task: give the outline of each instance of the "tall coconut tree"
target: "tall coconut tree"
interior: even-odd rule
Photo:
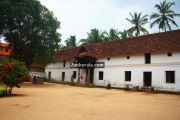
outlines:
[[[148,23],[148,17],[147,19],[148,15],[141,16],[141,13],[138,13],[134,12],[134,14],[130,13],[131,18],[130,19],[128,18],[125,19],[133,25],[133,26],[127,30],[133,34],[135,33],[135,36],[139,36],[141,32],[145,34],[148,34],[148,32],[143,26]]]
[[[66,43],[65,48],[71,48],[79,46],[78,45],[76,38],[76,36],[71,36],[65,40],[65,45]]]
[[[91,44],[102,42],[103,42],[105,38],[105,33],[107,32],[103,31],[99,31],[98,29],[91,29],[91,30],[88,34],[87,32],[88,36],[86,39],[82,39],[80,40],[82,43],[82,45]]]
[[[174,18],[178,16],[180,16],[180,14],[175,13],[172,9],[171,11],[171,7],[176,4],[173,2],[166,2],[166,0],[162,2],[159,2],[161,3],[155,5],[155,7],[158,11],[158,13],[153,13],[150,17],[150,19],[154,19],[154,20],[150,25],[151,29],[155,24],[158,24],[159,30],[160,32],[160,28],[161,29],[165,31],[167,30],[167,27],[170,31],[171,29],[171,24],[175,25],[177,28],[178,26],[175,21]]]
[[[120,38],[120,31],[117,30],[119,29],[115,29],[111,28],[108,33],[107,31],[106,33],[107,37],[106,38],[107,41],[111,41],[116,40]]]

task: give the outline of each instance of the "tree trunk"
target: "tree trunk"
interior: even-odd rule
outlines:
[[[7,88],[7,95],[11,95],[12,93],[12,91],[13,87],[7,86],[6,90]]]
[[[165,33],[166,31],[166,24],[165,26]]]
[[[14,88],[10,87],[9,89],[9,93],[11,96],[12,93],[12,89]]]

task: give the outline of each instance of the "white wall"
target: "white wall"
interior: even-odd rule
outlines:
[[[168,57],[167,54],[151,54],[151,64],[145,64],[144,55],[136,55],[130,56],[130,59],[125,58],[128,56],[123,56],[112,58],[108,61],[107,58],[103,59],[98,59],[97,62],[105,62],[105,68],[95,68],[94,71],[94,84],[100,86],[104,86],[107,80],[110,81],[113,87],[124,87],[125,84],[130,84],[133,86],[143,86],[143,72],[152,72],[152,86],[156,88],[156,89],[172,91],[180,91],[180,53],[172,53],[172,57]],[[45,70],[46,74],[46,76],[48,76],[48,72],[51,71],[51,76],[53,79],[61,81],[62,73],[63,72],[65,72],[65,81],[69,81],[71,80],[71,76],[73,73],[73,71],[77,71],[75,82],[77,82],[78,73],[78,69],[70,68],[70,62],[68,61],[65,68],[63,66],[63,62],[54,64],[52,63],[47,65]],[[171,84],[170,83],[166,83],[165,75],[165,71],[175,71],[175,83]],[[125,71],[131,71],[131,81],[126,83],[125,78]],[[99,78],[99,71],[103,71],[104,73],[104,80],[98,80]],[[82,73],[83,76],[85,76],[83,71],[80,70],[80,74]]]
[[[48,79],[48,73],[51,72],[51,78],[58,81],[62,81],[62,72],[65,72],[65,76],[64,81],[71,81],[71,77],[73,73],[73,71],[76,71],[76,79],[74,79],[74,82],[77,82],[78,80],[78,69],[75,68],[71,69],[70,66],[70,61],[68,61],[67,60],[66,65],[67,66],[63,67],[63,62],[59,63],[54,63],[56,64],[52,63],[48,64],[45,69],[46,76]]]
[[[106,59],[100,59],[96,61],[99,62],[105,62],[105,68],[96,68],[94,72],[94,83],[99,86],[105,86],[107,82],[105,81],[109,81],[113,87],[124,87],[125,84],[130,84],[133,86],[143,86],[143,72],[152,72],[152,86],[153,86],[157,89],[163,90],[174,91],[180,91],[180,54],[178,53],[173,53],[171,57],[168,57],[167,54],[162,54],[160,55],[156,54],[152,54],[151,57],[151,64],[144,64],[144,56],[137,55],[135,56],[130,56],[130,59],[126,59],[126,56],[111,58],[110,58],[109,62],[106,57]],[[171,83],[166,83],[165,75],[166,77],[165,71],[175,71],[175,83],[169,84]],[[129,82],[125,81],[125,71],[131,71],[131,81]],[[104,80],[98,80],[99,78],[99,71],[103,71],[104,73]]]
[[[119,67],[116,65],[122,66],[120,65],[125,66],[130,66],[135,65],[133,66],[137,65],[140,66],[145,64],[144,55],[140,54],[142,55],[136,55],[130,56],[130,59],[125,58],[128,56],[123,56],[110,58],[109,62],[107,59],[108,58],[102,59],[98,59],[97,62],[105,62],[105,65],[108,66],[110,66],[108,65]],[[170,57],[167,56],[167,54],[151,54],[151,65],[161,64],[165,65],[163,64],[175,64],[180,63],[180,53],[172,53],[172,56]]]
[[[45,76],[47,75],[43,72],[29,72],[30,76],[33,76],[31,75],[36,76],[43,78],[47,77]]]
[[[153,66],[129,67],[111,67],[101,68],[96,68],[94,72],[94,83],[99,86],[104,86],[105,84],[103,83],[107,80],[110,82],[113,87],[124,87],[125,84],[130,84],[134,86],[143,86],[143,72],[152,72],[152,86],[158,89],[174,91],[180,91],[180,65],[178,66]],[[174,84],[166,83],[165,74],[166,76],[165,71],[175,71],[175,82]],[[131,80],[130,82],[126,82],[125,79],[125,71],[131,71]],[[99,75],[99,71],[103,71],[104,73],[104,80],[98,80]]]

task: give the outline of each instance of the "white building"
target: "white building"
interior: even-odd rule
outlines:
[[[169,32],[159,33],[148,35],[132,38],[104,43],[99,43],[65,50],[60,52],[56,55],[54,59],[54,63],[51,63],[46,66],[45,70],[47,78],[52,79],[59,81],[71,81],[72,74],[74,74],[74,82],[78,82],[84,84],[86,79],[86,83],[91,83],[97,86],[106,86],[109,81],[112,87],[116,87],[123,88],[128,84],[132,86],[137,86],[141,87],[146,86],[150,86],[162,91],[173,91],[180,92],[180,30],[175,30]],[[106,67],[102,68],[70,68],[70,62],[88,62],[92,63],[97,62],[104,62]]]

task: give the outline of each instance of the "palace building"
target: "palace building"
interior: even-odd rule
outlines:
[[[97,86],[106,86],[108,82],[112,87],[123,88],[128,85],[132,87],[152,87],[155,89],[163,91],[173,91],[180,92],[180,30],[174,30],[172,31],[152,34],[136,37],[108,42],[88,45],[75,48],[68,49],[61,51],[55,55],[53,62],[48,64],[45,68],[46,77],[49,79],[53,79],[59,81],[67,81],[71,82],[73,76],[74,80],[73,81],[80,84],[93,84]],[[98,62],[102,62],[106,65],[104,68],[97,68],[89,67],[81,68],[83,67],[71,68],[70,65],[71,62],[78,63],[83,63],[85,62],[94,64]]]

